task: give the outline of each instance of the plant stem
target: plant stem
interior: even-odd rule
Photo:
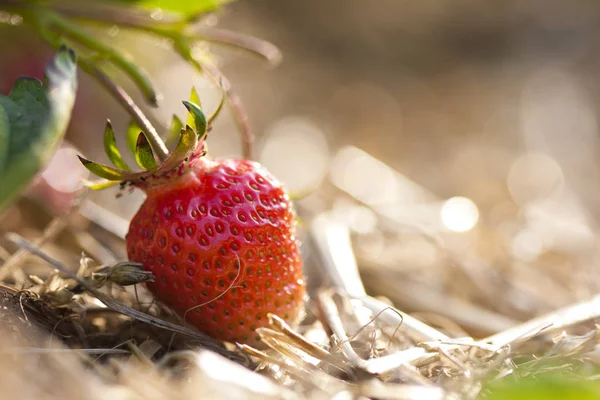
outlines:
[[[244,49],[259,55],[274,64],[280,61],[281,55],[278,49],[269,43],[252,37],[225,30],[210,28],[197,28],[185,33],[186,26],[180,22],[155,23],[139,15],[125,12],[117,13],[110,9],[97,9],[92,12],[84,10],[55,9],[46,9],[36,12],[38,21],[38,29],[48,41],[49,27],[53,25],[63,34],[104,56],[130,76],[144,92],[151,102],[155,102],[155,96],[150,82],[138,67],[112,48],[97,40],[82,28],[65,17],[62,13],[76,18],[103,23],[115,23],[122,26],[140,30],[172,41],[175,51],[185,60],[194,66],[199,73],[205,73],[220,88],[232,110],[233,117],[242,137],[242,156],[247,159],[252,159],[254,137],[250,128],[248,115],[239,96],[233,89],[229,81],[218,68],[202,62],[192,54],[192,44],[197,41],[215,42]],[[168,155],[168,150],[154,128],[124,89],[115,83],[90,60],[80,57],[80,66],[103,84],[127,110],[145,132],[155,155],[163,162]]]
[[[65,15],[70,16],[79,20],[103,24],[115,24],[119,26],[148,32],[163,37],[172,38],[176,36],[191,43],[198,41],[205,41],[244,50],[261,57],[271,64],[276,65],[281,61],[282,55],[279,49],[270,42],[252,36],[229,30],[205,26],[195,26],[183,33],[185,28],[179,20],[165,21],[166,20],[156,21],[131,12],[121,12],[102,10],[79,10],[59,9],[54,6],[54,9]]]
[[[126,110],[143,130],[149,142],[156,157],[162,162],[168,158],[168,150],[165,144],[158,134],[156,130],[131,97],[123,88],[114,82],[90,60],[81,56],[78,59],[78,63],[81,68],[100,82]],[[41,37],[45,39],[49,44],[56,48],[60,47],[63,43],[59,35],[52,31],[49,26],[55,21],[55,15],[50,14],[50,17],[44,9],[39,11],[31,13],[31,21],[37,30]]]
[[[234,118],[242,137],[242,154],[244,158],[249,159],[253,158],[253,146],[254,138],[249,123],[249,117],[239,96],[233,89],[228,79],[215,67],[201,63],[193,56],[190,43],[201,40],[220,43],[244,49],[265,58],[269,63],[276,64],[281,60],[281,54],[277,48],[270,43],[248,36],[225,30],[210,28],[197,28],[192,35],[184,33],[181,24],[151,24],[146,21],[126,15],[117,16],[119,25],[147,32],[154,35],[171,40],[176,51],[200,73],[206,72],[211,80],[223,91],[229,105],[232,109]],[[105,20],[107,15],[94,14],[90,15],[84,13],[73,16],[93,21],[107,23],[113,20]],[[117,17],[110,14],[110,18]]]
[[[242,136],[242,154],[244,159],[252,159],[253,155],[253,147],[254,137],[252,133],[248,122],[249,118],[241,100],[237,94],[232,88],[230,83],[226,77],[216,68],[210,65],[202,64],[198,59],[193,56],[189,43],[186,37],[176,32],[164,32],[163,35],[169,35],[169,39],[173,40],[174,49],[200,73],[206,72],[211,80],[223,91],[228,103],[232,108],[235,121]],[[156,33],[160,34],[161,30]]]
[[[147,118],[126,91],[120,86],[114,82],[102,71],[96,67],[89,65],[88,72],[98,80],[117,100],[128,112],[135,120],[138,125],[143,129],[155,155],[158,157],[161,162],[166,160],[169,154],[165,144],[158,134],[156,130]]]
[[[188,35],[188,40],[192,41],[204,41],[229,46],[237,49],[241,49],[263,58],[272,65],[276,65],[280,63],[282,59],[281,51],[273,44],[264,40],[251,36],[228,30],[202,26],[193,28],[192,34]]]
[[[206,65],[201,66],[196,60],[194,65],[198,64],[198,69],[206,71],[209,76],[223,91],[233,112],[234,118],[239,129],[242,135],[242,154],[245,159],[252,159],[253,153],[254,136],[250,128],[248,115],[239,95],[234,91],[228,79],[217,68]]]
[[[142,91],[147,99],[152,105],[157,106],[157,95],[150,80],[144,71],[133,62],[110,46],[100,41],[89,33],[84,29],[56,12],[47,10],[42,10],[43,18],[48,26],[58,29],[60,33],[68,37],[85,46],[92,51],[98,52],[99,56],[104,57],[119,68],[133,80]]]

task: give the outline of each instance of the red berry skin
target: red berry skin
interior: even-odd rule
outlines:
[[[280,184],[259,163],[242,160],[223,160],[211,161],[202,158],[196,161],[188,172],[177,180],[147,189],[147,198],[131,222],[126,238],[129,260],[141,263],[155,275],[155,282],[147,285],[157,299],[171,308],[199,330],[217,339],[252,344],[259,340],[256,329],[268,325],[267,313],[273,313],[290,322],[296,321],[302,311],[305,288],[300,252],[296,241],[294,212],[289,198]]]

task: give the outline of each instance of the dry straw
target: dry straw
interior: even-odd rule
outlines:
[[[600,297],[563,308],[520,324],[498,313],[461,300],[462,310],[482,316],[478,324],[469,323],[469,315],[459,315],[460,326],[495,333],[486,337],[472,338],[441,314],[437,328],[393,307],[388,300],[367,296],[358,270],[349,229],[331,213],[320,213],[310,220],[304,235],[305,251],[311,254],[307,271],[312,294],[304,320],[293,328],[276,316],[269,315],[269,327],[257,330],[265,347],[259,348],[218,342],[188,327],[167,309],[155,303],[144,289],[133,284],[144,279],[135,264],[97,265],[89,258],[83,256],[79,267],[67,265],[40,247],[56,240],[61,231],[69,231],[69,219],[52,222],[35,244],[16,234],[7,234],[5,245],[14,252],[3,250],[5,282],[0,287],[4,333],[0,342],[0,361],[4,364],[0,382],[7,393],[24,398],[92,399],[97,397],[123,399],[181,398],[240,399],[318,399],[365,398],[406,399],[473,399],[485,396],[485,382],[509,376],[520,378],[548,370],[572,371],[574,365],[597,363],[597,328],[593,323],[600,315]],[[499,332],[493,328],[510,323],[509,328]],[[529,361],[514,362],[527,356]]]

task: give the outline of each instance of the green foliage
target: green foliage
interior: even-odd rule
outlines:
[[[143,133],[140,133],[137,140],[135,153],[135,157],[136,161],[141,168],[145,170],[149,170],[157,167],[158,165],[154,157],[150,144]]]
[[[91,172],[99,177],[109,180],[119,181],[123,178],[126,172],[118,169],[91,161],[84,158],[80,156],[78,156],[79,159],[85,168],[86,168]]]
[[[126,133],[126,140],[127,146],[131,154],[135,156],[136,147],[138,138],[140,132],[142,132],[142,128],[137,124],[135,120],[132,119],[129,124]]]
[[[180,130],[180,135],[178,143],[174,150],[171,153],[168,159],[161,165],[164,170],[169,170],[176,167],[186,158],[192,154],[198,145],[198,136],[195,131],[187,124],[186,127]]]
[[[159,8],[168,12],[179,13],[185,16],[193,16],[202,13],[216,10],[221,5],[229,2],[232,0],[111,0],[112,2],[129,4],[150,9],[155,9]]]
[[[22,191],[39,170],[45,166],[61,141],[67,129],[74,103],[77,85],[76,76],[76,56],[72,50],[61,47],[54,58],[46,67],[44,83],[32,78],[19,78],[8,96],[0,95],[0,213]]]
[[[197,131],[198,138],[202,138],[207,131],[207,121],[206,117],[200,107],[196,103],[185,101],[183,103],[193,118],[193,125],[190,123],[187,124],[191,126]]]
[[[136,155],[136,161],[147,171],[137,172],[130,172],[94,162],[79,156],[81,163],[90,171],[97,176],[112,182],[99,182],[87,184],[89,187],[95,190],[99,190],[111,186],[117,181],[138,180],[159,170],[168,171],[176,167],[194,152],[198,144],[198,136],[192,128],[186,125],[186,128],[180,130],[180,135],[178,143],[165,162],[159,166],[154,159],[150,148],[148,142],[143,133],[139,133],[139,138]]]
[[[180,133],[182,128],[183,128],[183,124],[181,120],[177,115],[173,115],[173,117],[171,125],[170,130],[165,140],[168,147],[171,147],[171,145],[177,143],[180,137]]]
[[[110,121],[107,120],[104,136],[104,145],[105,151],[107,155],[115,167],[120,169],[129,171],[131,169],[129,167],[123,159],[117,146],[115,135]]]
[[[197,105],[198,105],[200,109],[202,107],[200,99],[196,89],[194,86],[191,90],[190,96],[188,101]],[[195,123],[195,117],[193,113],[189,113],[187,117],[187,119],[186,124],[195,129],[196,128]]]
[[[485,396],[485,400],[600,400],[600,383],[579,378],[567,378],[559,374],[544,373],[536,376],[532,375],[518,380],[509,378],[490,384],[485,391],[489,391],[489,395]]]

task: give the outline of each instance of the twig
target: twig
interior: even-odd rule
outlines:
[[[222,344],[204,334],[188,328],[178,325],[169,322],[134,309],[111,297],[101,292],[92,286],[84,279],[78,276],[57,260],[49,256],[18,235],[13,233],[9,233],[7,238],[21,247],[26,249],[37,256],[50,264],[56,269],[74,279],[90,293],[109,308],[129,317],[136,320],[156,326],[160,328],[179,333],[195,339],[201,343],[203,347],[210,349],[226,356],[231,357],[231,353],[226,350]]]
[[[526,340],[551,330],[564,329],[570,326],[594,319],[600,318],[600,294],[589,300],[566,307],[560,309],[550,313],[533,319],[517,326],[483,339],[479,342],[488,343],[498,348],[518,342]]]
[[[338,312],[336,304],[331,296],[332,292],[330,291],[323,291],[318,294],[317,299],[321,315],[331,329],[338,341],[336,345],[340,344],[340,350],[349,363],[355,367],[366,371],[368,366],[367,362],[358,355],[350,343],[342,321]]]

